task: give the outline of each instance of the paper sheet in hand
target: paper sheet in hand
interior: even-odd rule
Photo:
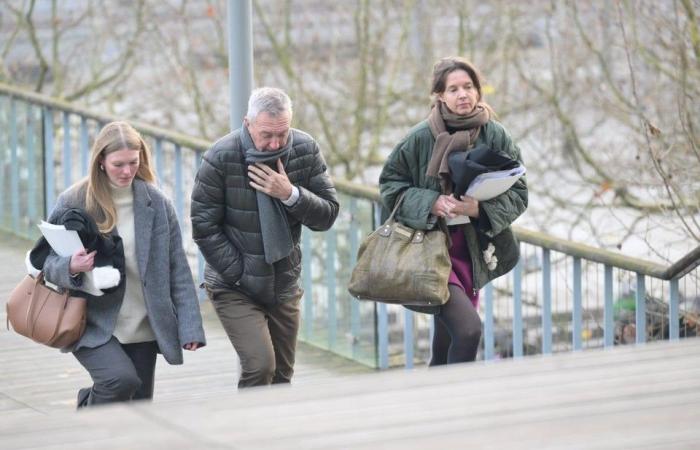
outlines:
[[[522,165],[513,169],[500,171],[488,172],[478,175],[470,184],[465,194],[481,201],[490,200],[507,191],[519,178],[525,174],[526,170]]]
[[[63,257],[72,256],[76,251],[84,248],[79,236],[75,230],[68,230],[62,225],[57,225],[42,221],[38,226],[43,235],[56,254]],[[86,272],[83,276],[83,282],[80,290],[95,296],[102,296],[103,292],[95,286],[93,278],[92,272]]]
[[[83,245],[76,231],[74,230],[68,230],[62,225],[56,225],[43,221],[38,226],[40,230],[56,254],[63,257],[71,256],[78,250],[83,249]]]

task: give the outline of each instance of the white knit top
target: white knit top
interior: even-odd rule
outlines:
[[[133,204],[133,186],[123,187],[111,186],[112,197],[116,208],[117,218],[116,227],[123,244],[125,259],[126,289],[113,334],[122,344],[145,342],[155,340],[155,336],[148,320],[141,278],[139,272],[136,254],[134,213]]]

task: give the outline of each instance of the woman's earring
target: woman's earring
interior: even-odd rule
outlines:
[[[104,172],[105,168],[104,169],[104,165],[100,164],[100,170]]]

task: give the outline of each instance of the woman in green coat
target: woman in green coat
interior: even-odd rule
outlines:
[[[527,207],[528,196],[525,178],[520,178],[509,190],[491,200],[479,201],[467,195],[453,195],[447,156],[454,152],[468,152],[476,146],[486,145],[489,149],[503,156],[522,163],[520,152],[503,126],[495,120],[493,111],[482,99],[481,79],[475,67],[467,61],[458,57],[440,59],[434,66],[431,94],[434,100],[429,117],[412,128],[391,153],[380,176],[380,189],[382,201],[388,210],[392,210],[401,193],[406,195],[395,216],[399,221],[415,229],[426,230],[435,228],[438,219],[444,218],[447,222],[452,244],[450,251],[452,266],[448,287],[450,294],[449,301],[438,309],[429,311],[435,314],[431,366],[475,360],[481,337],[481,321],[477,311],[479,289],[489,281],[511,270],[519,258],[518,245],[509,226]]]

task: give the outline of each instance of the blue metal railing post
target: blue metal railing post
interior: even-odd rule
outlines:
[[[198,287],[204,282],[205,262],[204,258],[200,250],[197,247],[197,280],[198,278],[197,287],[200,301],[204,301],[207,297],[205,289]],[[203,153],[200,151],[194,151],[193,154],[194,161],[193,162],[193,171],[192,175],[194,179],[197,174],[202,161]]]
[[[377,331],[378,353],[378,365],[380,369],[387,369],[389,366],[389,359],[388,355],[389,341],[388,318],[387,304],[382,303],[375,304],[377,316]]]
[[[635,314],[636,336],[636,343],[642,343],[646,342],[646,305],[645,298],[646,294],[645,283],[645,278],[643,274],[637,273],[637,286],[635,300]]]
[[[14,97],[10,97],[10,115],[9,119],[10,129],[10,150],[11,154],[10,161],[10,183],[12,224],[12,228],[15,234],[19,234],[19,219],[20,215],[19,208],[20,197],[19,192],[19,172],[18,149],[17,114],[16,101]]]
[[[389,349],[389,338],[388,315],[387,305],[383,303],[375,303],[374,305],[376,318],[377,356],[378,367],[381,369],[386,369],[389,365],[389,357],[388,353]],[[372,228],[376,229],[381,222],[381,205],[376,202],[373,202],[373,221]]]
[[[154,157],[155,161],[155,169],[160,186],[164,185],[163,184],[164,176],[163,146],[163,142],[161,138],[156,138],[155,143],[155,153]]]
[[[522,309],[522,261],[520,259],[513,270],[513,322],[512,326],[513,332],[513,356],[516,358],[523,356],[523,332]]]
[[[613,299],[613,279],[612,266],[606,264],[604,267],[604,347],[612,347],[614,344],[614,322]]]
[[[312,336],[313,328],[313,301],[312,270],[312,264],[313,254],[311,240],[311,231],[304,227],[302,229],[302,281],[304,292],[303,317],[303,327],[305,340],[310,341]]]
[[[45,184],[44,188],[45,194],[45,206],[44,216],[47,216],[54,206],[55,200],[54,167],[54,140],[53,117],[53,113],[52,109],[48,107],[43,107],[43,140],[44,144],[43,148],[44,162],[44,174]]]
[[[183,228],[184,204],[183,179],[182,167],[183,163],[182,158],[182,150],[180,144],[175,144],[174,148],[175,164],[174,170],[175,174],[175,182],[173,188],[173,194],[175,198],[175,207],[181,229]]]
[[[414,316],[411,310],[404,308],[404,344],[405,366],[406,369],[411,369],[414,365]]]
[[[493,287],[492,283],[488,283],[484,288],[485,298],[484,340],[484,356],[485,360],[490,360],[494,359],[495,355],[494,320],[494,311],[493,301],[494,303]]]
[[[581,281],[582,277],[581,258],[577,257],[573,257],[573,299],[572,322],[572,345],[574,350],[578,350],[582,349],[582,288]]]
[[[28,192],[28,205],[27,207],[30,230],[29,229],[27,237],[32,237],[32,228],[38,221],[36,204],[37,202],[37,187],[41,178],[37,176],[36,163],[35,138],[34,115],[34,109],[32,105],[27,102],[26,113],[26,140],[28,168],[27,184]]]
[[[63,173],[63,188],[66,189],[72,184],[72,151],[71,146],[70,123],[70,113],[64,111],[62,115],[63,117],[62,123],[63,135],[63,165],[62,169]]]
[[[332,349],[336,347],[337,337],[337,304],[336,281],[336,266],[335,262],[336,254],[336,233],[333,227],[325,233],[326,241],[326,256],[325,267],[328,307],[327,325],[328,327],[328,348]]]
[[[552,298],[551,273],[551,268],[550,249],[542,249],[543,264],[542,269],[543,296],[542,319],[542,354],[551,354],[552,350],[552,310],[551,306]]]
[[[355,267],[357,260],[357,255],[359,248],[359,236],[360,231],[357,206],[357,199],[352,197],[349,203],[350,223],[349,227],[350,239],[350,267]],[[360,315],[360,307],[359,300],[350,296],[351,324],[352,354],[355,359],[359,356],[359,349],[361,324]]]
[[[669,281],[669,340],[679,340],[679,279],[673,279]]]
[[[9,212],[6,206],[5,200],[7,196],[6,188],[5,184],[7,179],[6,158],[6,145],[9,146],[9,142],[6,144],[5,140],[7,135],[5,128],[0,126],[0,228],[5,225],[7,215]],[[9,97],[2,96],[0,99],[0,124],[6,121],[2,119],[6,119],[9,126],[9,111],[8,113],[5,106],[10,102]]]
[[[89,152],[90,150],[89,146],[88,127],[87,120],[85,116],[81,116],[80,127],[80,160],[81,176],[86,176],[88,171]]]

